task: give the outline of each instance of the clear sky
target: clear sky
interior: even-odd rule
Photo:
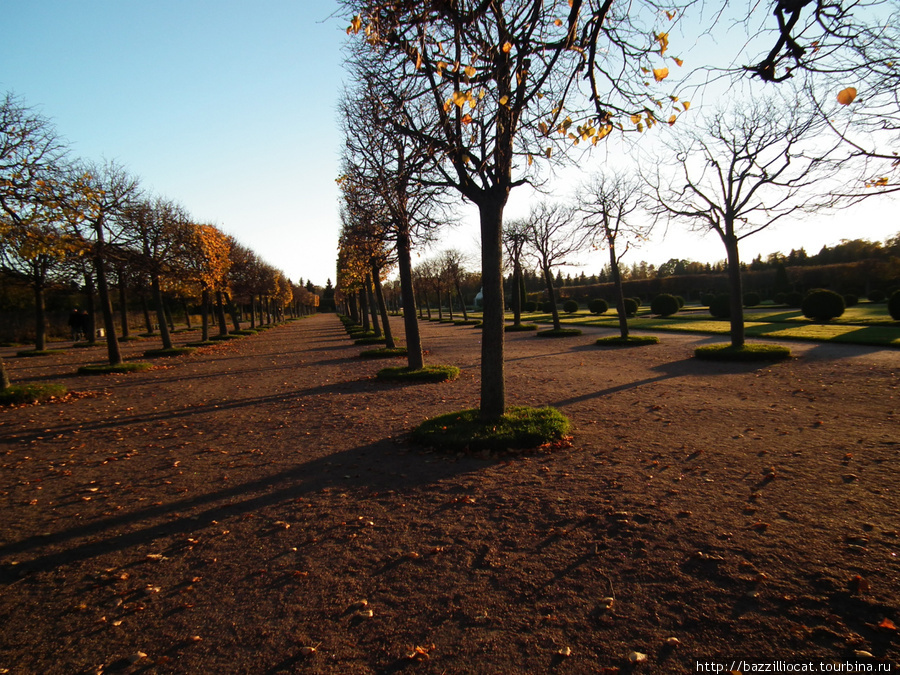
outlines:
[[[321,285],[334,278],[339,217],[336,183],[341,142],[336,107],[346,76],[342,68],[346,21],[332,0],[155,0],[151,3],[123,0],[0,0],[5,30],[0,46],[0,92],[11,91],[55,121],[59,132],[70,141],[74,155],[87,159],[114,159],[126,165],[154,193],[179,201],[198,221],[211,222],[237,238],[295,281],[302,277]],[[872,201],[851,211],[784,225],[746,240],[741,257],[805,246],[810,253],[846,237],[882,240],[900,230],[896,200]],[[703,238],[672,227],[663,241],[660,237],[629,255],[629,262],[644,259],[657,265],[674,256],[707,262],[724,258],[724,249],[714,235]],[[477,223],[471,208],[461,209],[462,226],[443,235],[439,245],[477,251]],[[506,214],[514,216],[527,212],[529,195],[521,190],[514,194]],[[584,258],[586,274],[598,271],[607,258],[598,251]]]

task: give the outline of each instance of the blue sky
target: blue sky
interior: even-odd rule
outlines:
[[[198,221],[217,223],[295,281],[302,277],[321,285],[334,276],[339,221],[336,183],[341,143],[336,107],[345,79],[342,50],[347,22],[333,1],[289,0],[193,0],[141,2],[125,0],[0,1],[7,30],[0,44],[0,91],[12,91],[53,120],[78,157],[116,159],[128,167],[153,192],[181,202]],[[881,240],[900,230],[889,200],[871,201],[853,210],[778,227],[745,240],[742,257],[805,246],[810,253],[844,238],[862,237]],[[643,259],[657,265],[672,257],[711,262],[725,257],[719,239],[670,227],[664,241],[660,236],[629,255],[628,263]],[[462,208],[459,227],[444,234],[437,248],[452,246],[473,251],[473,267],[477,265],[477,220],[471,208]],[[729,46],[729,38],[719,37],[718,46],[672,37],[690,65],[709,57],[711,50]],[[511,217],[526,214],[531,194],[515,190],[506,214]],[[592,252],[574,272],[596,273],[606,261],[605,252]],[[630,150],[612,141],[581,169]]]

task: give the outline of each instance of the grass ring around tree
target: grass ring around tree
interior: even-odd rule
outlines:
[[[172,348],[164,348],[148,350],[144,352],[143,356],[146,358],[160,358],[173,357],[193,353],[196,349],[192,347],[174,347]]]
[[[536,331],[539,327],[535,324],[529,324],[511,324],[504,327],[505,332],[521,332]]]
[[[188,347],[200,347],[213,346],[217,344],[217,342],[210,339],[205,341],[190,342],[185,345]]]
[[[420,445],[453,452],[472,452],[483,451],[516,454],[524,450],[534,449],[565,440],[570,427],[570,421],[554,408],[509,407],[500,420],[481,421],[478,409],[469,409],[437,416],[422,423],[411,433],[411,440]]]
[[[702,346],[695,348],[694,353],[695,357],[700,359],[739,362],[777,361],[791,358],[791,349],[783,345],[753,343],[755,344],[745,344],[739,347],[735,347],[730,344],[719,344]]]
[[[404,381],[419,382],[439,382],[455,380],[459,375],[460,371],[457,367],[445,365],[431,365],[418,369],[411,369],[408,367],[391,367],[380,370],[376,375],[377,379],[406,382]]]
[[[407,348],[403,347],[397,347],[393,348],[383,347],[385,348],[365,350],[358,355],[362,358],[371,358],[373,359],[382,358],[403,357],[408,355]]]
[[[91,365],[79,367],[77,373],[81,375],[92,375],[119,374],[145,371],[150,369],[154,366],[150,363],[140,362],[129,362],[127,363],[117,364],[113,365],[109,364]]]
[[[34,349],[30,349],[16,352],[16,356],[26,358],[57,355],[65,353],[65,350],[61,349],[47,349],[41,350]]]
[[[232,333],[220,334],[209,337],[211,341],[227,341],[231,340],[240,339],[242,335]]]
[[[473,319],[469,319],[467,320],[454,320],[454,325],[469,326],[473,326],[479,322]]]
[[[385,336],[371,336],[369,337],[365,337],[359,338],[354,340],[354,344],[357,345],[385,344]]]
[[[641,346],[659,343],[659,338],[655,336],[636,336],[630,335],[624,338],[619,335],[600,338],[597,339],[595,345],[603,347],[628,347]]]
[[[61,397],[67,394],[67,389],[63,385],[47,384],[25,384],[23,385],[13,385],[1,391],[0,392],[0,405],[15,405],[37,403],[42,402]]]
[[[575,328],[563,328],[559,329],[553,329],[536,332],[536,337],[549,338],[559,338],[572,337],[582,335],[582,330]]]

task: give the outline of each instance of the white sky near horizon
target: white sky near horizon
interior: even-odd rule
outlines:
[[[342,66],[346,23],[333,0],[260,0],[254,3],[232,0],[158,0],[152,3],[116,0],[42,1],[0,0],[6,30],[0,45],[0,92],[12,91],[52,120],[77,157],[93,160],[114,159],[128,167],[150,191],[181,203],[198,221],[215,223],[296,281],[302,277],[320,285],[334,278],[339,227],[337,178],[342,141],[336,106],[347,78]],[[803,246],[810,254],[846,238],[886,239],[900,231],[895,201],[881,197],[838,213],[785,222],[742,243],[742,259]],[[672,257],[711,262],[724,259],[724,249],[715,234],[702,236],[675,225],[627,255],[626,263],[645,260],[657,266]],[[478,268],[477,212],[470,205],[459,208],[459,226],[444,232],[432,249],[455,247],[471,253],[472,267]],[[578,175],[630,151],[612,140],[601,152],[565,172],[549,189],[552,196],[567,197]],[[505,216],[525,216],[533,197],[527,188],[514,190]],[[586,254],[572,273],[596,274],[608,259],[604,251]],[[697,43],[694,48],[680,49],[674,33],[671,46],[687,59],[723,46]]]

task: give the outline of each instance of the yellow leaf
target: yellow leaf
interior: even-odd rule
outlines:
[[[504,95],[499,100],[500,105],[504,105],[505,106],[508,102],[508,96]]]
[[[541,133],[545,135],[547,134],[549,130],[547,124],[544,122],[540,122],[538,126]]]
[[[679,67],[683,66],[683,60],[679,58],[675,57],[672,58]]]
[[[479,100],[483,99],[486,94],[486,92],[484,89],[480,89],[478,94],[478,98]]]
[[[690,102],[688,101],[682,101],[682,105],[685,112],[686,111],[688,110],[690,106]]]
[[[533,158],[531,154],[528,154],[527,156],[527,160],[528,166],[531,166],[533,162]]]
[[[635,115],[631,115],[631,122],[635,124],[638,124],[641,120],[641,116],[638,114],[633,114]]]
[[[502,47],[502,51],[505,53],[509,53],[510,52],[512,48],[512,44],[508,41],[504,43]]]
[[[663,67],[658,69],[653,69],[654,78],[656,82],[660,82],[666,78],[669,73],[668,68]]]
[[[667,17],[670,21],[674,19],[676,15],[676,14],[675,10],[671,12],[667,11],[665,12]]]
[[[472,66],[470,65],[465,68],[465,72],[466,76],[470,78],[475,76],[476,72],[476,69]]]
[[[660,54],[663,56],[668,47],[668,33],[662,32],[657,34],[656,38],[660,45]]]
[[[547,158],[550,158],[552,153],[552,149],[551,147],[547,147],[545,151],[545,154]]]
[[[556,27],[562,26],[563,21],[559,19],[555,19],[557,20],[554,20],[554,25],[558,26]]]
[[[649,69],[645,67],[641,67],[641,71],[645,74],[649,74],[650,70]]]
[[[456,91],[453,95],[453,103],[458,107],[462,107],[465,103],[467,99],[466,95],[462,92]]]
[[[467,125],[472,122],[472,118],[470,114],[466,114],[460,120],[463,125]]]
[[[672,114],[668,120],[668,123],[670,126],[674,124],[677,118],[677,116],[673,114],[673,116]]]
[[[643,132],[643,124],[639,123],[636,126],[637,131],[639,132]]]
[[[837,96],[837,99],[840,104],[845,106],[851,104],[855,99],[857,95],[857,90],[853,87],[849,87],[840,91]]]

